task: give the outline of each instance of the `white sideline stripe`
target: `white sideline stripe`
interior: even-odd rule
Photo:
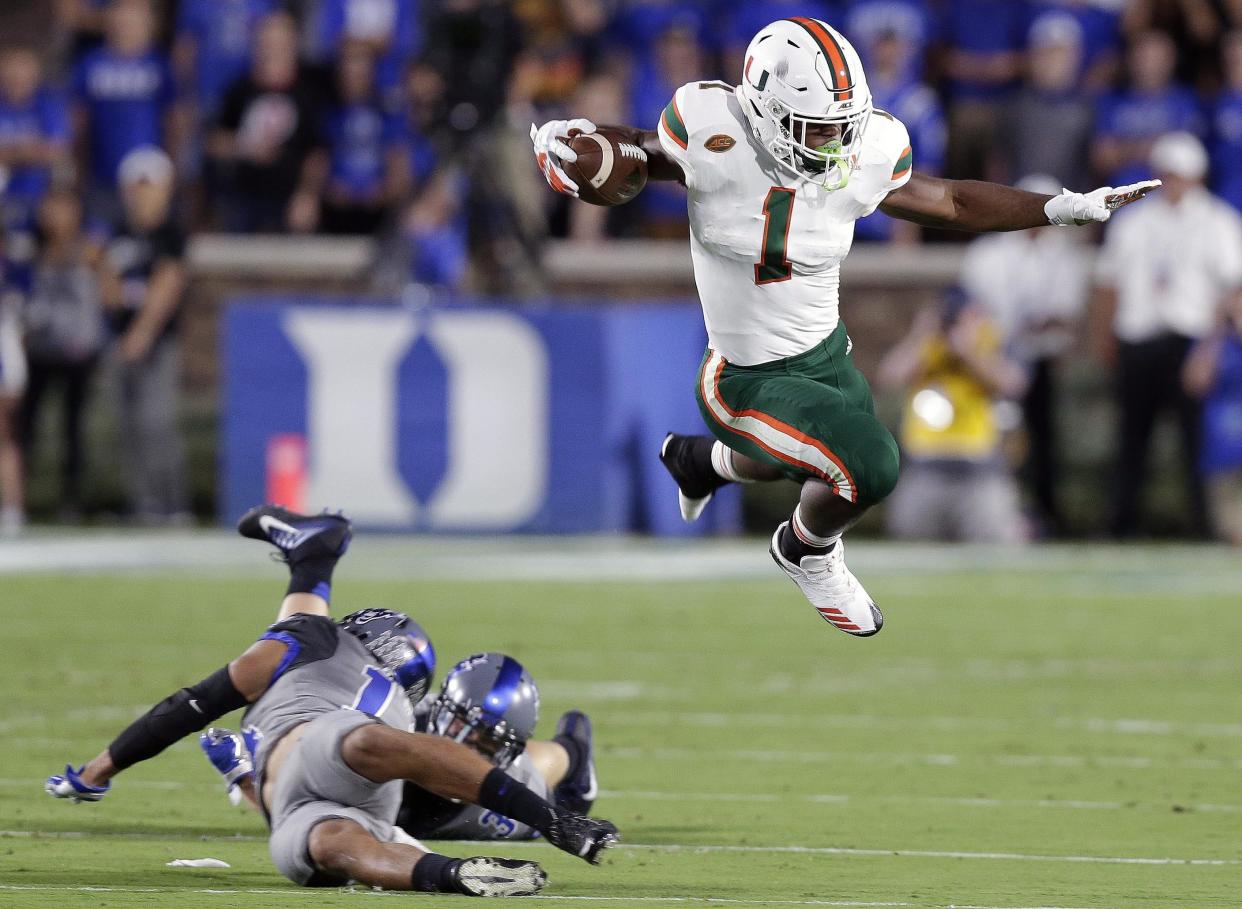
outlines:
[[[1143,809],[1168,810],[1170,806],[1162,803],[1063,799],[1011,799],[969,796],[859,795],[844,793],[816,793],[801,795],[727,792],[723,793],[644,790],[600,790],[600,797],[623,800],[671,802],[757,803],[803,802],[813,804],[838,804],[880,802],[900,804],[929,804],[976,808],[1088,810],[1139,810]],[[219,782],[194,781],[135,780],[126,782],[126,788],[168,791],[191,789],[221,789]],[[1175,803],[1184,811],[1207,813],[1242,813],[1242,805],[1227,803]],[[40,781],[27,778],[0,778],[0,788],[41,788]]]
[[[979,797],[899,795],[855,795],[843,793],[817,793],[802,795],[791,795],[764,793],[710,793],[640,790],[601,790],[600,797],[624,800],[671,802],[756,803],[803,802],[813,804],[838,804],[880,802],[900,804],[932,804],[975,808],[1089,810],[1139,810],[1143,809],[1168,810],[1170,805],[1151,803],[1066,799],[1011,799]],[[127,788],[163,790],[220,789],[219,782],[136,780],[126,782]],[[1188,803],[1180,806],[1185,811],[1207,813],[1242,813],[1242,805],[1225,803]],[[23,778],[0,778],[0,788],[39,788],[40,781]]]
[[[1055,855],[997,852],[890,849],[871,849],[847,847],[770,846],[707,844],[643,844],[621,843],[611,849],[618,851],[832,855],[879,857],[939,858],[1086,864],[1107,864],[1161,866],[1242,866],[1242,859],[1232,859]],[[192,839],[199,842],[266,841],[266,837],[235,835],[224,836],[129,833],[111,834],[97,834],[80,831],[43,832],[37,831],[0,831],[0,837],[87,839]],[[516,841],[504,841],[506,849],[529,848],[545,848],[546,844],[539,841]],[[495,846],[496,840],[482,841],[459,840],[454,843],[469,846]]]
[[[828,793],[796,795],[746,793],[696,793],[665,791],[621,791],[601,790],[600,796],[606,798],[644,800],[670,802],[737,802],[754,803],[803,802],[815,804],[834,804],[880,802],[903,804],[917,803],[982,808],[1016,808],[1094,810],[1136,810],[1146,808],[1168,811],[1169,805],[1150,803],[1065,799],[1009,799],[981,797],[897,795],[855,795],[840,793]],[[1183,810],[1210,813],[1242,813],[1242,805],[1218,803],[1183,804]]]
[[[613,848],[637,850],[741,853],[767,853],[893,857],[940,858],[1067,863],[1170,866],[1175,865],[1200,866],[1242,866],[1242,859],[1176,858],[1042,855],[1038,854],[934,850],[870,849],[841,847],[707,845],[703,846],[687,845],[621,844]]]
[[[858,728],[917,727],[948,731],[981,729],[1001,732],[1018,731],[1029,732],[1038,726],[1034,720],[970,716],[923,716],[815,713],[814,719],[817,726]],[[734,713],[694,711],[653,710],[610,712],[608,719],[613,724],[646,725],[674,724],[724,728],[732,726],[785,728],[792,723],[805,724],[806,713],[740,712]],[[1096,733],[1125,735],[1242,737],[1242,723],[1190,723],[1140,718],[1086,718],[1056,718],[1050,724],[1053,728]]]
[[[270,836],[239,834],[220,835],[208,834],[195,834],[188,832],[169,832],[165,833],[143,832],[109,832],[17,830],[0,830],[0,839],[9,838],[34,839],[71,839],[75,840],[94,839],[147,840],[188,840],[208,842],[268,842]]]
[[[609,535],[590,537],[481,537],[477,540],[491,555],[484,561],[461,553],[459,544],[448,537],[359,533],[348,560],[351,576],[388,580],[413,580],[642,582],[769,579],[780,584],[766,552],[766,539],[676,541]],[[1100,595],[1174,593],[1182,606],[1193,606],[1195,594],[1236,595],[1242,572],[1234,554],[1224,546],[1158,545],[1042,545],[1038,547],[914,544],[868,541],[850,549],[852,569],[885,577],[891,589],[907,590],[901,579],[919,584],[907,592],[913,598],[922,593],[929,575],[938,578],[965,571],[985,585],[1011,584],[1010,571],[1039,572],[1041,592],[1053,585],[1060,596],[1096,596]],[[224,530],[147,531],[135,529],[35,529],[17,540],[0,542],[0,575],[57,572],[153,573],[190,571],[217,579],[225,569],[230,577],[271,579],[271,568],[254,544]]]
[[[667,760],[706,760],[727,759],[751,761],[819,764],[829,762],[853,761],[870,764],[919,765],[952,767],[980,762],[989,762],[1004,766],[1029,767],[1133,769],[1167,769],[1172,768],[1202,770],[1242,769],[1242,758],[1158,758],[1136,755],[1109,755],[1093,756],[1046,754],[946,753],[926,753],[761,749],[734,749],[710,750],[676,747],[609,747],[603,752],[610,759]]]
[[[815,723],[821,726],[855,728],[885,728],[898,725],[905,729],[915,726],[946,731],[977,730],[1029,732],[1034,727],[1033,720],[972,716],[906,716],[857,713],[845,714],[815,713]],[[1199,736],[1242,738],[1242,723],[1185,722],[1137,718],[1086,717],[1082,718],[1056,718],[1050,723],[1053,728],[1104,734],[1167,736]],[[669,724],[711,727],[750,726],[786,728],[791,722],[805,723],[806,714],[786,714],[769,712],[736,713],[666,710],[623,710],[609,712],[610,723],[636,725]],[[133,719],[149,708],[149,704],[105,705],[49,713],[0,716],[0,735],[8,735],[17,730],[49,726],[60,723],[108,722]],[[586,691],[596,693],[601,700],[627,700],[633,689],[631,683],[608,681]],[[655,690],[639,683],[641,692],[650,696]],[[1016,762],[1027,756],[1012,756]]]
[[[585,902],[623,902],[801,906],[824,906],[860,909],[898,909],[915,906],[907,902],[893,902],[838,900],[748,899],[719,897],[643,896],[639,897],[539,894],[522,899]],[[284,895],[299,898],[314,898],[316,894],[303,888],[270,889],[258,888],[232,889],[212,888],[192,889],[182,888],[77,886],[59,885],[0,885],[0,892],[161,893],[192,893],[230,895]],[[1086,909],[1086,907],[1018,906],[993,906],[954,904],[943,904],[939,909]],[[352,887],[347,889],[352,895],[402,897],[404,893],[397,891],[378,891]]]

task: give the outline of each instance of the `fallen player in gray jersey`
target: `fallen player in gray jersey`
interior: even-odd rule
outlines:
[[[475,654],[459,662],[446,678],[436,699],[421,702],[415,712],[414,730],[450,738],[469,747],[540,796],[551,800],[560,808],[578,813],[588,813],[598,793],[591,723],[586,714],[573,709],[561,716],[552,740],[531,739],[538,721],[539,693],[532,677],[517,660],[500,652]],[[441,797],[412,782],[406,782],[396,825],[411,837],[442,840],[534,839],[540,832],[526,824],[484,808]],[[235,804],[243,798],[258,808],[254,785],[255,727],[246,727],[241,735],[224,729],[209,729],[200,736],[200,746],[217,771],[224,777]]]
[[[342,515],[305,516],[268,506],[251,509],[238,526],[242,535],[276,544],[292,574],[277,622],[243,654],[202,681],[169,696],[120,733],[110,745],[87,764],[49,777],[44,788],[54,797],[95,803],[110,791],[112,777],[235,709],[248,707],[243,722],[257,730],[254,789],[271,828],[270,851],[277,868],[293,882],[307,886],[339,886],[351,880],[385,889],[489,895],[526,895],[541,890],[547,877],[537,863],[486,857],[456,859],[423,850],[398,835],[394,826],[404,781],[414,782],[439,796],[478,805],[531,826],[559,848],[595,863],[616,840],[616,828],[608,822],[590,819],[551,804],[458,741],[409,731],[415,704],[427,693],[435,658],[422,630],[408,616],[383,609],[362,610],[335,624],[328,616],[331,574],[350,541],[350,524]]]

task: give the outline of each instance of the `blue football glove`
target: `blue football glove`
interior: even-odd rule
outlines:
[[[211,727],[199,735],[200,747],[213,766],[224,778],[230,789],[254,773],[254,768],[249,745],[242,735],[226,729]]]
[[[247,751],[251,757],[252,761],[257,756],[259,747],[263,737],[262,731],[256,725],[251,725],[242,729],[241,734]]]
[[[83,782],[80,775],[85,766],[75,769],[70,765],[66,765],[64,775],[56,774],[48,777],[45,783],[45,791],[50,795],[57,798],[69,799],[75,803],[86,802],[99,802],[110,789],[110,783],[102,787],[94,787]]]

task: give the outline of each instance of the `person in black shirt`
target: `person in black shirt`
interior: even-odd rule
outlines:
[[[119,171],[124,216],[104,250],[100,280],[107,323],[114,339],[121,372],[120,416],[125,479],[130,506],[136,519],[149,523],[183,523],[189,519],[182,439],[177,426],[178,383],[181,357],[177,338],[178,310],[187,281],[184,263],[185,235],[172,219],[172,199],[175,177],[172,161],[159,149],[148,145],[131,151],[122,161]]]
[[[296,22],[288,13],[278,12],[264,18],[255,33],[250,73],[233,84],[224,97],[218,121],[206,149],[216,172],[223,227],[233,232],[310,231],[317,227],[320,195],[326,175],[327,158],[320,146],[319,111],[322,105],[321,78],[299,66]]]

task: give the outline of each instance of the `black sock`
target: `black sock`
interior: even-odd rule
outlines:
[[[414,866],[411,875],[411,889],[418,892],[438,892],[455,893],[462,892],[455,880],[455,871],[462,860],[435,853],[425,853]]]
[[[792,528],[792,520],[782,531],[777,541],[780,554],[786,559],[795,565],[799,565],[802,558],[808,556],[822,556],[831,551],[836,542],[826,547],[819,547],[808,544],[801,539]]]
[[[568,757],[568,768],[565,775],[566,779],[571,778],[577,773],[586,755],[584,746],[578,741],[566,735],[555,736],[552,741],[560,745],[566,750]]]
[[[680,476],[679,481],[684,492],[692,498],[696,498],[708,495],[729,482],[718,474],[712,464],[712,453],[715,442],[713,438],[706,436],[685,436],[675,460]]]
[[[705,478],[713,478],[724,481],[716,473],[712,463],[711,455],[715,440],[711,437],[705,436],[695,436],[690,439],[688,450],[690,460],[694,467],[695,471]]]
[[[337,556],[325,556],[317,558],[309,558],[300,560],[295,564],[290,565],[291,576],[286,595],[297,593],[310,593],[321,597],[326,601],[330,601],[331,583],[332,574],[338,560]]]
[[[482,783],[478,805],[482,807],[524,824],[545,834],[556,818],[556,810],[553,806],[524,785],[511,777],[499,768],[494,768],[487,775]]]

